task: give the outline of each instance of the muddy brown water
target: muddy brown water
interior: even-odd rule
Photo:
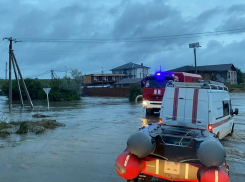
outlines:
[[[38,120],[40,119],[34,119],[30,116],[36,113],[48,115],[67,126],[61,127],[54,130],[49,130],[42,134],[38,135],[30,133],[26,135],[18,135],[12,134],[8,139],[0,139],[0,171],[1,181],[12,182],[44,182],[65,182],[69,181],[76,182],[126,182],[115,173],[114,164],[117,157],[125,149],[127,140],[130,134],[136,131],[143,125],[147,125],[158,121],[158,115],[146,117],[141,104],[129,103],[127,99],[123,98],[84,97],[81,101],[69,102],[50,103],[50,108],[48,112],[46,102],[34,102],[34,108],[32,111],[29,106],[20,109],[19,102],[14,102],[12,115],[8,115],[8,103],[6,97],[0,97],[0,107],[2,120],[11,121]],[[235,116],[235,136],[225,138],[222,142],[226,149],[230,168],[230,173],[231,181],[245,181],[245,94],[239,93],[235,94],[231,94],[233,107],[239,108],[239,116]]]

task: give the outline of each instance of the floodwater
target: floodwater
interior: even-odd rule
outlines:
[[[127,99],[119,98],[84,97],[81,101],[69,102],[50,103],[50,108],[48,112],[46,102],[34,102],[34,108],[32,111],[29,106],[21,110],[20,104],[17,102],[13,104],[13,111],[11,115],[8,114],[8,103],[6,97],[0,97],[1,120],[12,121],[35,120],[41,119],[34,119],[30,116],[36,113],[48,115],[60,122],[64,123],[67,126],[45,131],[43,134],[36,135],[31,133],[26,135],[18,135],[12,134],[8,139],[0,139],[0,171],[1,181],[12,182],[18,181],[19,182],[65,182],[69,181],[76,182],[126,182],[116,174],[114,167],[115,161],[118,155],[123,152],[126,146],[126,142],[130,134],[138,130],[139,127],[158,121],[158,115],[152,116],[146,118],[141,104],[129,103]],[[222,142],[226,149],[228,157],[228,162],[230,166],[230,173],[231,181],[244,181],[245,177],[245,94],[231,94],[233,107],[239,108],[239,116],[235,116],[235,132],[234,136],[225,138]]]

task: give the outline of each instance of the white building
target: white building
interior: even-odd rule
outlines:
[[[112,74],[125,74],[124,78],[143,78],[149,74],[149,71],[150,67],[145,67],[142,62],[139,66],[139,64],[136,64],[131,62],[126,64],[125,64],[121,66],[111,69],[110,71],[112,71]]]

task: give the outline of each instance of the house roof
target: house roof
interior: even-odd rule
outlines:
[[[128,79],[124,79],[119,81],[113,84],[119,85],[124,84],[133,84],[141,82],[143,78],[130,78]]]
[[[218,65],[209,65],[201,66],[197,66],[197,71],[202,72],[219,72],[232,70],[234,71],[236,70],[233,64],[220,64]],[[177,68],[175,69],[169,70],[167,71],[174,72],[193,72],[195,71],[195,67],[193,66],[184,66],[182,67]]]
[[[106,74],[89,74],[84,76],[125,76],[125,74],[110,74],[104,73]]]
[[[111,69],[110,71],[120,70],[125,69],[142,68],[151,68],[149,67],[143,66],[143,64],[139,65],[141,64],[138,64],[130,62],[128,63],[127,63],[118,67]]]

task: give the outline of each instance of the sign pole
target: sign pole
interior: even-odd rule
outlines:
[[[43,89],[47,96],[47,99],[48,109],[49,111],[49,99],[48,95],[51,89],[52,88],[43,88]]]
[[[197,74],[197,70],[196,57],[196,49],[202,46],[199,45],[199,42],[196,43],[193,43],[189,44],[189,48],[193,48],[194,50],[194,56],[195,70],[195,74]]]
[[[48,109],[49,111],[49,101],[48,94],[47,92],[47,97]]]

